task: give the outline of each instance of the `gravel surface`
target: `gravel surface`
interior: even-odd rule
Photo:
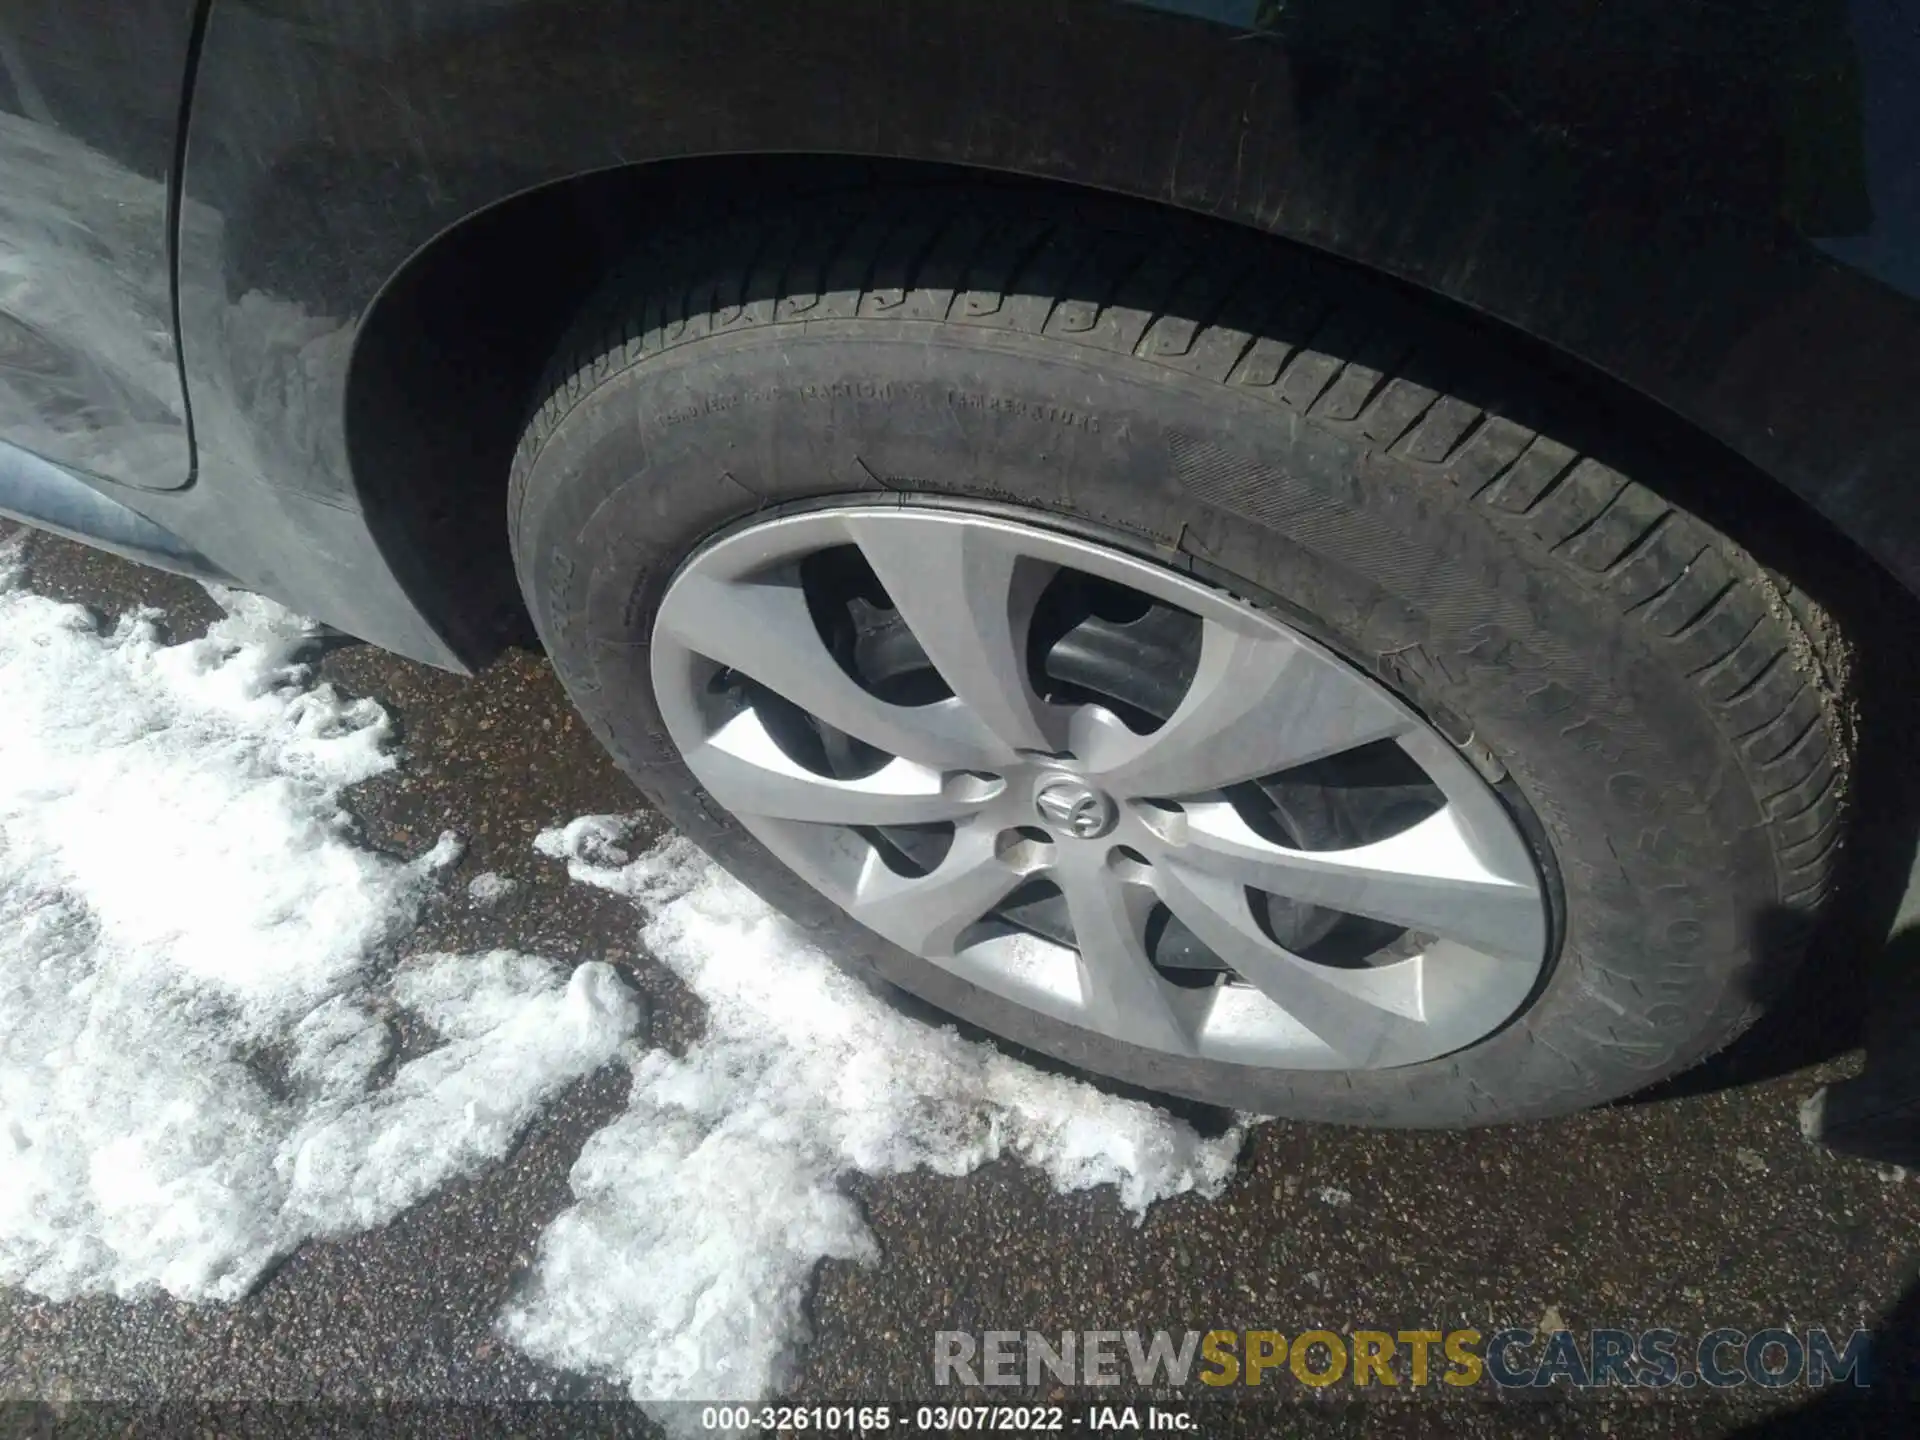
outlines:
[[[1738,1085],[1739,1066],[1670,1087],[1666,1096],[1549,1124],[1463,1134],[1363,1133],[1274,1122],[1256,1128],[1224,1196],[1163,1202],[1137,1227],[1106,1192],[1060,1197],[1020,1164],[1000,1162],[958,1180],[919,1174],[855,1185],[882,1253],[877,1264],[823,1263],[810,1309],[815,1334],[789,1399],[810,1402],[926,1397],[935,1330],[1498,1328],[1557,1316],[1574,1329],[1827,1327],[1838,1332],[1885,1322],[1915,1283],[1920,1186],[1887,1167],[1828,1155],[1799,1137],[1797,1107],[1818,1085],[1854,1072],[1858,1058],[1843,1053]],[[646,1428],[609,1380],[554,1372],[519,1355],[492,1330],[544,1227],[569,1201],[568,1169],[588,1136],[623,1109],[625,1073],[606,1070],[570,1088],[501,1164],[438,1192],[380,1232],[302,1247],[238,1305],[194,1307],[161,1298],[53,1302],[0,1290],[0,1401],[46,1402],[0,1409],[7,1430],[85,1429],[104,1414],[77,1402],[340,1402],[302,1412],[304,1422],[381,1414],[426,1432],[467,1433],[508,1423],[501,1413],[452,1407],[542,1401],[511,1419],[513,1430]],[[473,679],[444,675],[355,644],[328,652],[323,671],[347,692],[373,696],[396,715],[404,763],[350,796],[372,846],[413,856],[451,827],[469,846],[410,945],[468,951],[502,946],[611,961],[652,1001],[652,1041],[677,1050],[700,1032],[698,1005],[640,950],[631,906],[576,884],[531,848],[539,830],[582,813],[644,808],[574,716],[542,658],[515,651]],[[1195,1406],[1209,1434],[1266,1434],[1295,1428],[1456,1434],[1735,1433],[1841,1433],[1841,1416],[1807,1411],[1804,1390],[1567,1395],[1560,1387],[1533,1402],[1427,1391],[1356,1402],[1350,1388],[1311,1394],[1289,1385],[1290,1410],[1206,1398]],[[35,589],[114,613],[137,602],[162,606],[177,638],[219,614],[198,587],[46,538],[35,538],[29,571]],[[1893,1407],[1913,1337],[1897,1315],[1878,1359],[1878,1404]],[[467,881],[488,871],[516,883],[491,905],[473,902]],[[1779,1071],[1781,1058],[1766,1048],[1738,1058],[1746,1073]],[[1063,1394],[1075,1415],[1097,1395]]]

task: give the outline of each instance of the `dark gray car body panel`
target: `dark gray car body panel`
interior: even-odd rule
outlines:
[[[221,571],[376,643],[442,666],[461,663],[463,648],[423,594],[431,584],[368,517],[368,496],[409,485],[405,450],[353,432],[357,343],[399,274],[489,206],[588,174],[703,156],[796,153],[884,157],[1043,177],[1196,211],[1319,248],[1411,282],[1572,356],[1696,427],[1920,590],[1920,427],[1912,420],[1920,359],[1920,14],[1911,0],[1740,5],[1623,3],[1590,11],[1497,4],[1116,3],[1112,0],[828,0],[805,6],[708,0],[622,5],[561,0],[214,0],[206,10],[177,190],[179,339],[193,412],[194,483],[177,489],[108,488]],[[145,178],[139,157],[99,146],[92,152]]]

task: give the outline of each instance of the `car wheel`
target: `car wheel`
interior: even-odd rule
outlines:
[[[1729,1042],[1775,990],[1830,884],[1841,837],[1846,755],[1841,696],[1802,627],[1803,602],[1678,498],[1676,461],[1468,323],[1330,261],[1226,230],[1013,188],[827,197],[663,242],[597,296],[561,354],[516,457],[509,518],[523,590],[558,674],[595,732],[664,814],[843,963],[1021,1045],[1129,1083],[1248,1111],[1361,1124],[1463,1125],[1560,1113],[1635,1091]]]

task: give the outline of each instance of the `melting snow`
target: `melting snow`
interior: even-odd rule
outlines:
[[[640,1005],[609,967],[501,953],[391,960],[425,894],[460,853],[452,835],[410,864],[356,846],[340,791],[389,768],[385,714],[317,683],[299,658],[313,636],[303,621],[255,596],[215,592],[227,614],[200,641],[165,645],[146,611],[102,629],[87,612],[22,590],[14,551],[0,544],[0,1174],[0,1279],[53,1297],[162,1288],[188,1300],[231,1300],[301,1239],[379,1226],[444,1181],[494,1160],[560,1087],[617,1057],[633,1068],[629,1110],[589,1141],[571,1176],[575,1202],[544,1234],[533,1273],[500,1321],[511,1340],[552,1363],[621,1377],[641,1401],[761,1397],[780,1388],[806,1335],[803,1308],[813,1266],[824,1256],[871,1260],[877,1249],[844,1180],[922,1168],[954,1176],[1004,1154],[1038,1167],[1063,1192],[1108,1184],[1135,1214],[1163,1196],[1222,1186],[1241,1137],[1206,1140],[1153,1107],[1114,1098],[897,1015],[843,975],[793,929],[680,840],[630,858],[623,820],[590,816],[539,838],[579,881],[625,894],[641,909],[644,942],[706,1002],[707,1033],[682,1059],[632,1045]],[[414,1011],[440,1036],[440,1047],[395,1068],[390,1015]],[[492,904],[512,883],[483,875],[467,886],[475,904]]]
[[[217,592],[228,614],[197,642],[163,645],[147,612],[100,631],[87,611],[19,590],[13,552],[0,547],[0,1174],[0,1279],[52,1296],[161,1287],[186,1299],[232,1299],[302,1237],[380,1224],[445,1180],[497,1156],[558,1086],[610,1059],[634,1024],[636,1004],[605,965],[566,971],[528,956],[424,957],[375,984],[373,962],[404,931],[430,878],[459,854],[451,835],[410,865],[353,845],[338,791],[387,768],[384,714],[314,684],[296,657],[312,637],[305,623],[258,597]],[[392,1044],[383,1013],[396,1005],[418,1011],[448,1043],[375,1084]]]
[[[1040,1168],[1061,1192],[1111,1183],[1132,1212],[1187,1189],[1215,1194],[1229,1175],[1241,1134],[1207,1140],[1163,1112],[1018,1063],[949,1029],[935,1030],[896,1013],[835,967],[784,920],[679,838],[630,861],[620,845],[628,826],[615,817],[586,817],[538,838],[541,853],[567,858],[573,879],[630,896],[646,914],[641,938],[707,1005],[707,1033],[682,1059],[654,1050],[637,1063],[628,1113],[590,1140],[570,1177],[576,1200],[545,1232],[531,1282],[503,1318],[504,1333],[528,1352],[558,1365],[622,1376],[637,1400],[753,1399],[780,1388],[806,1335],[803,1308],[813,1267],[821,1258],[873,1259],[876,1245],[842,1183],[849,1174],[888,1175],[919,1168],[957,1176],[1005,1153]]]
[[[489,910],[510,895],[518,888],[516,882],[511,879],[490,871],[475,875],[468,883],[467,893],[474,906]]]

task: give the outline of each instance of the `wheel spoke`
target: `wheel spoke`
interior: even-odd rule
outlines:
[[[693,554],[665,590],[646,657],[662,728],[706,791],[708,812],[732,817],[827,905],[925,961],[1031,1011],[1155,1053],[1288,1070],[1402,1066],[1446,1055],[1490,1033],[1524,1007],[1549,957],[1550,908],[1528,836],[1474,761],[1376,681],[1274,616],[1176,569],[1058,528],[893,496],[883,502],[809,507],[736,528]],[[1269,927],[1265,896],[1410,929],[1414,935],[1362,964],[1334,963],[1332,942],[1289,950]],[[1409,764],[1422,772],[1419,822],[1340,851],[1292,848],[1320,833],[1376,837],[1393,828],[1396,785]],[[1085,703],[1053,704],[1028,664],[1035,629],[1053,630],[1068,627],[1048,670]],[[1284,833],[1240,805],[1241,786],[1290,772],[1288,788],[1268,785]],[[1180,945],[1209,949],[1232,973],[1213,982],[1172,969]],[[1322,774],[1298,768],[1385,742],[1398,753]],[[977,923],[1030,896],[1028,876],[1058,885],[1058,898],[1006,910],[1011,925]],[[1153,923],[1174,915],[1165,973],[1154,964]],[[908,855],[942,855],[924,875],[902,875]],[[1335,830],[1319,832],[1307,807],[1323,800]],[[1363,941],[1373,928],[1354,921],[1331,938]],[[931,844],[930,826],[952,826],[944,854]],[[1151,623],[1116,634],[1146,601]]]
[[[1354,1067],[1397,1063],[1405,1055],[1429,1047],[1430,1038],[1423,1011],[1421,956],[1378,968],[1338,969],[1314,964],[1288,952],[1261,934],[1238,883],[1171,864],[1156,868],[1159,897],[1194,935],[1250,984]]]
[[[661,607],[656,627],[689,650],[748,676],[828,724],[890,754],[928,765],[955,768],[1000,766],[1012,753],[958,700],[916,708],[890,704],[865,691],[847,675],[822,642],[798,584],[722,581],[691,573],[676,581]]]
[[[1054,751],[1065,742],[1064,712],[1043,702],[1031,687],[1026,660],[1027,638],[1035,604],[1055,567],[1022,555],[1006,533],[963,522],[937,523],[882,515],[853,519],[848,527],[904,621],[942,678],[976,719],[1010,749]]]
[[[1091,1027],[1134,1045],[1182,1054],[1195,1053],[1194,1025],[1183,1015],[1175,993],[1152,964],[1145,944],[1145,921],[1155,898],[1145,887],[1123,883],[1106,865],[1097,847],[1079,846],[1052,873],[1065,899],[1078,950],[1083,995]]]
[[[848,907],[855,919],[906,950],[930,959],[951,958],[959,935],[1005,898],[1025,877],[996,855],[992,830],[983,826],[963,826],[957,832],[952,846],[940,864],[923,877],[901,876],[887,867],[875,852],[862,872]]]
[[[1194,795],[1274,773],[1407,731],[1412,723],[1378,688],[1358,682],[1341,664],[1279,630],[1238,621],[1208,620],[1204,625],[1196,674],[1178,708],[1157,731],[1141,737],[1088,716],[1076,723],[1073,745],[1105,785],[1122,795],[1168,797]]]
[[[1405,926],[1456,941],[1491,955],[1537,965],[1545,947],[1544,913],[1532,876],[1496,873],[1470,845],[1449,806],[1396,836],[1348,850],[1307,852],[1282,848],[1253,832],[1230,804],[1216,802],[1189,807],[1164,852],[1173,862],[1286,898]]]
[[[711,795],[730,811],[744,815],[843,825],[899,825],[956,819],[976,811],[990,792],[990,784],[968,776],[955,780],[936,770],[902,759],[893,760],[871,775],[853,781],[821,776],[795,763],[777,744],[753,711],[744,711],[684,757],[689,767]]]

